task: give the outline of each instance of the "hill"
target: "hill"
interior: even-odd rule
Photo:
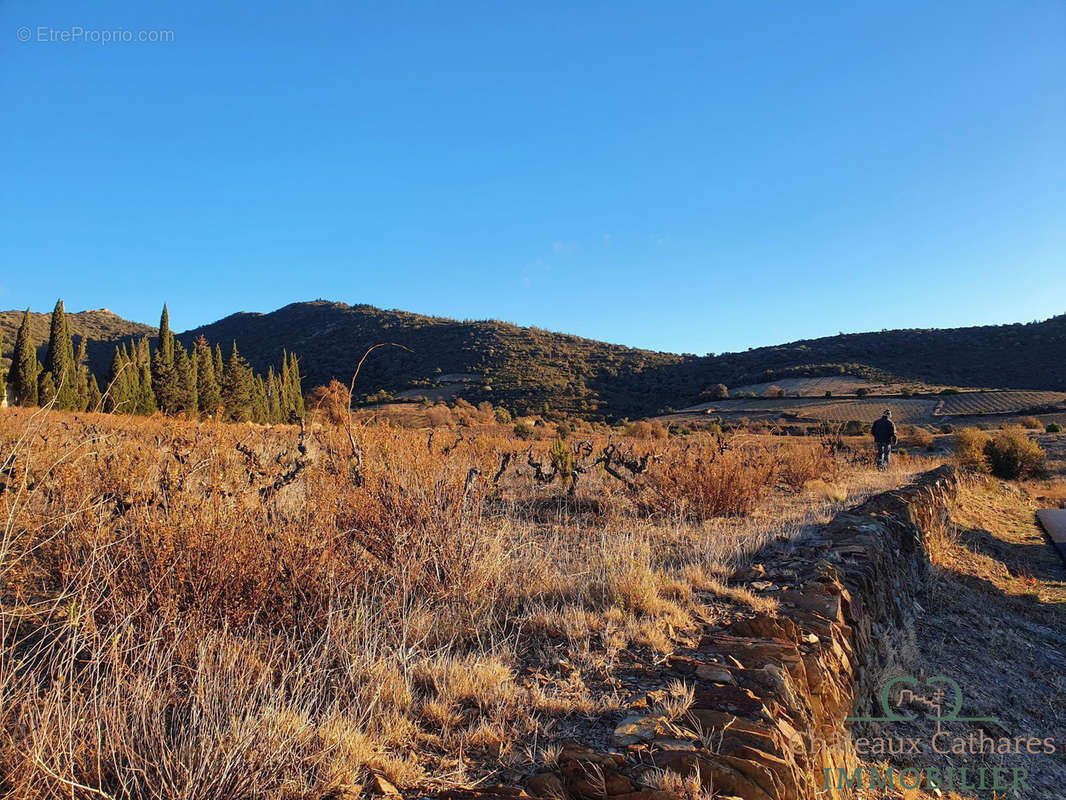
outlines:
[[[1063,391],[1066,384],[1066,314],[1040,322],[947,329],[905,329],[832,336],[725,354],[705,361],[706,376],[733,386],[770,381],[783,378],[841,374],[859,375],[882,382],[897,379],[944,385]]]
[[[180,335],[187,346],[202,334],[211,342],[237,341],[240,351],[258,370],[278,361],[282,347],[300,356],[305,388],[337,379],[347,383],[366,348],[376,342],[393,341],[408,347],[412,352],[395,349],[376,353],[364,364],[357,389],[366,394],[384,390],[391,395],[461,396],[470,401],[486,400],[520,411],[550,408],[583,414],[635,414],[656,409],[670,398],[695,389],[695,385],[675,386],[666,381],[667,370],[696,359],[621,346],[497,321],[459,321],[361,305],[317,301],[292,304],[268,314],[239,313]],[[651,370],[664,377],[662,381],[637,384],[632,377]]]
[[[486,400],[518,412],[552,410],[611,418],[646,416],[708,400],[707,390],[716,384],[759,387],[796,378],[854,376],[883,387],[904,384],[1062,391],[1066,386],[1066,315],[1035,323],[946,329],[897,330],[833,336],[704,357],[642,350],[493,320],[464,321],[320,300],[294,303],[269,313],[238,313],[179,335],[188,347],[200,334],[225,349],[235,340],[242,354],[260,371],[278,362],[283,348],[299,356],[306,390],[335,378],[347,383],[360,356],[373,343],[393,340],[413,352],[395,349],[375,353],[364,365],[357,394],[400,399],[463,397],[472,402]],[[68,314],[73,334],[90,336],[90,364],[100,378],[105,378],[115,342],[153,332],[149,326],[124,320],[105,309]],[[21,311],[0,312],[6,350],[10,352]],[[47,336],[48,315],[35,314],[34,339],[43,344]]]
[[[156,328],[127,320],[106,309],[94,309],[73,313],[67,312],[66,317],[71,335],[77,337],[88,336],[87,351],[90,367],[100,379],[106,378],[116,343],[126,340],[156,333]],[[0,362],[3,370],[7,369],[17,333],[24,312],[20,310],[0,311],[0,330],[3,334],[3,358]],[[46,313],[31,312],[31,331],[34,343],[38,348],[38,357],[43,360],[49,333],[51,315],[50,311]]]

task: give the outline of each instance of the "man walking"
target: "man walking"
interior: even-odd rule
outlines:
[[[889,464],[891,449],[897,442],[895,426],[891,418],[891,410],[885,410],[881,418],[873,423],[871,430],[877,449],[877,456],[876,461],[878,469],[885,470]]]

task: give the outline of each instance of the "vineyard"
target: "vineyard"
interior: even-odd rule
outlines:
[[[775,602],[727,582],[735,569],[767,541],[786,541],[851,498],[896,484],[927,464],[902,458],[892,473],[875,473],[833,441],[699,435],[652,441],[602,437],[524,443],[503,426],[409,430],[368,422],[271,427],[19,411],[0,412],[0,731],[0,791],[6,798],[337,798],[368,784],[427,790],[494,780],[520,781],[553,756],[564,738],[596,743],[616,724],[621,701],[640,684],[629,664],[661,660],[707,620],[762,608]]]
[[[777,424],[871,422],[889,409],[897,422],[921,425],[937,425],[948,422],[960,422],[966,424],[981,424],[985,421],[1003,421],[1012,415],[1066,412],[1066,395],[1060,392],[999,390],[928,394],[913,397],[885,396],[848,397],[815,399],[811,397],[775,397],[733,398],[706,403],[663,418],[667,420],[695,420],[718,417],[727,422],[750,420]]]

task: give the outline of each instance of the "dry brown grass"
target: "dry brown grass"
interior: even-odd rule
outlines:
[[[403,787],[461,786],[502,770],[528,771],[552,751],[555,719],[616,713],[615,672],[622,651],[650,659],[672,650],[675,639],[713,613],[707,605],[764,608],[766,599],[724,583],[732,568],[771,536],[788,535],[832,512],[824,498],[775,487],[828,478],[864,491],[899,481],[901,474],[843,472],[838,460],[769,440],[651,439],[625,444],[633,459],[648,455],[648,468],[623,484],[599,467],[583,475],[576,492],[535,480],[521,443],[498,432],[437,427],[435,435],[364,421],[354,427],[355,454],[342,427],[274,428],[13,411],[0,415],[0,794],[12,798],[316,798],[377,773]],[[521,453],[495,481],[504,452]],[[544,458],[551,442],[537,443],[531,456]]]

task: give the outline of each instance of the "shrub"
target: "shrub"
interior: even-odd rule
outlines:
[[[1001,479],[1017,479],[1033,476],[1042,470],[1047,453],[1021,428],[1010,427],[999,431],[985,444],[984,451],[992,473]]]
[[[729,396],[728,387],[724,384],[720,383],[711,388],[710,393],[711,398],[716,400],[727,399]]]
[[[1037,430],[1041,430],[1043,426],[1039,419],[1034,416],[1024,416],[1019,421],[1023,428]]]
[[[862,422],[858,420],[849,420],[845,423],[844,430],[844,434],[850,436],[862,436],[866,431],[867,426]]]
[[[769,398],[781,398],[785,397],[785,390],[779,386],[771,385],[765,390],[765,396]]]
[[[954,440],[954,460],[959,467],[984,472],[988,471],[989,465],[985,453],[985,448],[989,441],[989,437],[985,432],[973,427],[965,427],[956,432]]]
[[[935,440],[933,434],[923,428],[915,426],[908,438],[908,442],[909,446],[928,450],[932,448]]]
[[[565,479],[570,477],[573,474],[575,465],[573,452],[563,439],[559,438],[554,441],[550,450],[550,459],[553,466],[558,472],[561,478]]]
[[[534,434],[533,428],[527,422],[518,422],[514,427],[514,433],[516,437],[522,440],[529,440],[533,438]]]
[[[635,499],[638,508],[646,513],[672,515],[692,520],[702,520],[720,516],[749,514],[775,482],[777,472],[772,458],[766,453],[743,453],[732,449],[719,453],[712,445],[704,444],[692,448],[683,455],[648,471],[644,489]]]
[[[869,389],[865,387],[861,387],[856,389],[855,393],[857,397],[866,397],[869,393]]]
[[[508,410],[501,407],[495,409],[494,415],[496,422],[502,424],[508,424],[512,422],[512,417]]]
[[[1063,431],[1063,427],[1060,423],[1056,422],[1048,423],[1045,429],[1047,433],[1060,433]]]
[[[341,424],[347,419],[349,398],[348,387],[336,380],[332,380],[328,386],[319,386],[314,388],[307,397],[305,402],[308,409],[319,412],[331,424],[337,425]]]

